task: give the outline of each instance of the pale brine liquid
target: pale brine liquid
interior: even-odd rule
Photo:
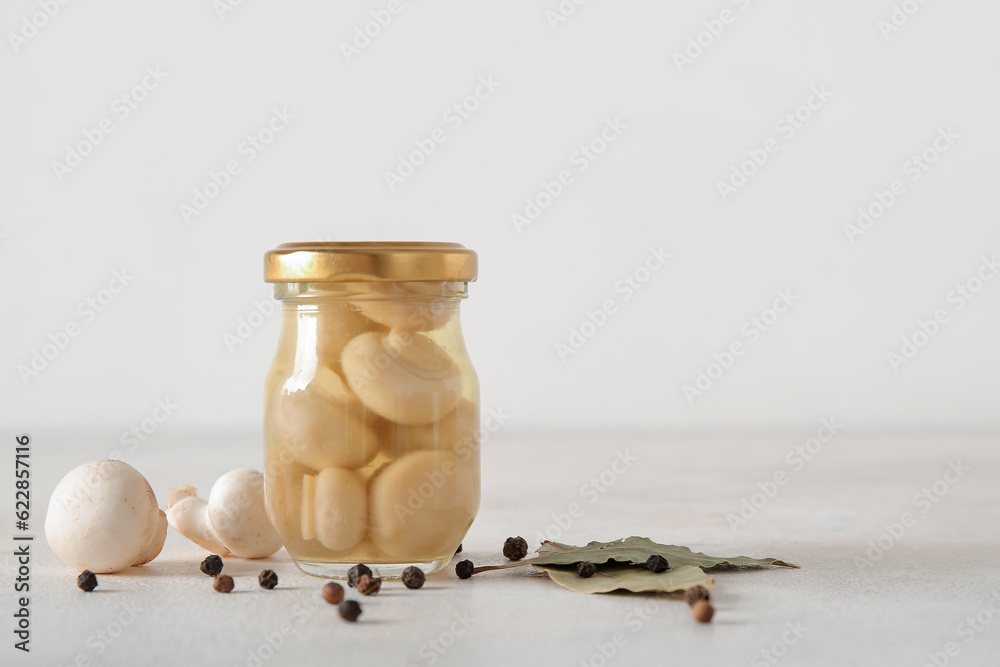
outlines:
[[[457,300],[416,301],[412,290],[433,289],[439,284],[369,284],[377,299],[315,299],[285,304],[279,348],[265,387],[265,476],[267,509],[289,553],[305,570],[322,574],[322,565],[429,565],[432,570],[449,560],[476,516],[480,495],[479,386],[461,336]],[[342,574],[344,568],[326,568],[327,574]],[[406,290],[394,300],[396,289]]]

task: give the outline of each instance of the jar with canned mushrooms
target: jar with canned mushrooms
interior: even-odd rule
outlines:
[[[275,296],[283,304],[279,347],[266,381],[264,414],[266,507],[271,520],[293,560],[307,574],[345,578],[350,567],[361,562],[378,569],[382,576],[398,576],[410,565],[431,573],[447,564],[475,518],[480,498],[480,413],[478,380],[466,349],[460,326],[459,307],[477,273],[477,255],[457,243],[290,243],[268,252],[265,259],[265,279],[275,284]]]

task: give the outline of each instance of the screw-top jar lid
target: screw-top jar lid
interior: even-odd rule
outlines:
[[[467,282],[476,280],[478,267],[477,253],[457,243],[415,242],[302,242],[283,244],[265,254],[265,281],[274,283],[291,282],[356,282],[379,281],[446,281]]]

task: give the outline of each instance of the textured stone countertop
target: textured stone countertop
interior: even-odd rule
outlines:
[[[236,592],[227,596],[213,592],[209,579],[197,571],[203,551],[172,532],[161,555],[151,565],[101,577],[97,592],[85,595],[75,587],[76,572],[56,560],[44,541],[42,512],[55,482],[74,465],[108,455],[109,444],[33,433],[33,535],[30,580],[31,654],[14,650],[15,576],[13,511],[0,518],[4,580],[0,601],[6,632],[0,663],[6,665],[592,665],[1000,665],[1000,437],[985,435],[854,435],[843,432],[808,449],[809,433],[713,436],[606,433],[498,434],[483,447],[483,508],[465,541],[464,556],[479,564],[502,562],[500,547],[508,535],[523,535],[534,550],[543,537],[574,544],[637,535],[718,555],[783,558],[802,568],[719,573],[715,577],[715,622],[696,624],[683,600],[632,594],[583,595],[565,590],[527,567],[456,579],[453,566],[429,578],[423,591],[409,591],[396,581],[384,585],[380,596],[364,600],[362,621],[348,625],[320,597],[321,580],[300,574],[283,551],[264,561],[227,560],[226,571],[236,577]],[[216,476],[234,467],[260,466],[260,449],[255,439],[195,437],[151,440],[125,458],[149,479],[163,505],[171,485],[190,482],[206,494]],[[255,575],[266,566],[280,574],[278,590],[259,590]],[[12,480],[12,463],[3,463],[2,475]],[[13,510],[12,492],[3,507]]]

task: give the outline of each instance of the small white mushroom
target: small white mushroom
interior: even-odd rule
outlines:
[[[342,368],[349,387],[368,408],[384,418],[405,425],[425,424],[442,418],[453,410],[461,397],[461,375],[457,365],[446,350],[425,335],[392,330],[388,334],[368,333],[356,337],[345,347],[342,358]]]
[[[368,516],[367,499],[364,481],[357,472],[340,468],[326,468],[315,479],[313,519],[315,523],[315,533],[321,544],[334,551],[342,551],[352,548],[364,537]],[[308,510],[303,509],[303,518]]]
[[[369,293],[363,295],[356,302],[362,313],[371,320],[391,328],[408,331],[428,331],[438,329],[444,326],[458,310],[457,302],[442,299],[444,286],[439,282],[373,282],[368,285]]]
[[[316,350],[319,362],[338,370],[342,351],[346,344],[355,336],[370,331],[384,331],[385,327],[365,317],[353,305],[345,303],[325,303],[315,312],[296,312],[299,331],[315,322],[316,332]],[[306,337],[294,337],[289,340],[308,341]]]
[[[366,419],[364,407],[336,372],[324,366],[318,366],[307,373],[297,373],[292,375],[270,401],[269,410],[272,432],[285,451],[313,470],[320,470],[328,467],[359,468],[367,464],[378,452],[380,444],[377,434]]]
[[[208,503],[206,499],[197,497],[195,488],[188,485],[171,489],[172,493],[166,507],[166,518],[172,528],[185,537],[213,554],[222,555],[228,555],[229,551],[217,541],[209,526],[207,516],[207,507]]]
[[[267,557],[279,550],[282,546],[280,538],[267,516],[264,497],[264,478],[260,471],[249,469],[237,469],[225,474],[216,481],[209,495],[207,510],[208,523],[217,541],[235,555],[250,559]]]
[[[442,451],[419,451],[407,455],[387,465],[371,482],[369,494],[369,534],[376,546],[386,555],[396,558],[412,558],[415,554],[431,558],[450,557],[472,523],[478,508],[479,498],[471,472],[453,453]]]
[[[166,523],[164,515],[158,508],[154,492],[141,474],[126,463],[116,460],[102,460],[84,464],[72,470],[58,483],[51,496],[45,522],[45,533],[51,549],[64,562],[79,570],[88,569],[98,574],[118,572],[131,566],[148,563],[158,555],[165,539]]]

